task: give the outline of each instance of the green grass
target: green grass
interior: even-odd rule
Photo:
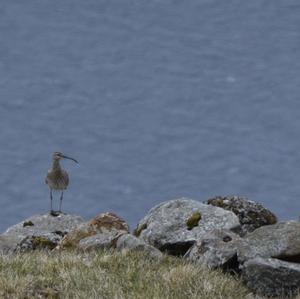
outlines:
[[[249,291],[240,281],[230,275],[226,275],[218,271],[211,271],[207,269],[174,257],[166,256],[161,260],[152,260],[144,254],[128,252],[123,253],[103,252],[90,253],[68,252],[53,252],[49,253],[35,252],[6,257],[0,257],[0,298],[7,298],[107,298],[111,299],[132,298],[167,298],[211,299],[226,298],[245,298]]]

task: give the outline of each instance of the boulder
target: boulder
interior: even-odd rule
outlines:
[[[239,236],[231,231],[222,229],[218,229],[207,233],[200,237],[197,241],[188,251],[184,256],[187,260],[195,262],[199,264],[207,266],[212,269],[217,268],[223,268],[221,269],[237,272],[239,271],[239,267],[237,259],[237,251],[238,243],[242,240]]]
[[[219,207],[234,212],[239,218],[241,224],[241,228],[240,235],[243,236],[261,226],[275,224],[277,220],[276,216],[272,212],[265,208],[260,204],[256,202],[250,200],[244,197],[236,196],[228,196],[224,197],[218,196],[207,200],[207,204]]]
[[[129,227],[127,223],[120,217],[113,213],[108,212],[106,213],[101,213],[91,220],[87,222],[81,224],[66,235],[60,243],[58,248],[62,249],[72,247],[78,247],[78,246],[82,249],[88,249],[93,247],[102,246],[102,241],[105,245],[110,239],[112,243],[113,240],[121,234],[129,232]]]
[[[142,240],[130,234],[124,234],[117,239],[116,246],[116,250],[119,251],[142,251],[147,253],[150,257],[159,259],[163,256],[161,252],[156,248],[148,244]]]
[[[295,221],[285,221],[287,222],[282,222],[272,225],[264,226],[257,229],[243,238],[238,248],[238,258],[241,263],[256,257],[269,258],[276,258],[282,260],[300,264],[300,223]]]
[[[35,215],[7,229],[5,233],[1,236],[3,245],[1,247],[5,248],[3,252],[7,251],[7,247],[9,247],[9,251],[22,251],[45,248],[49,248],[55,245],[57,245],[64,235],[84,221],[80,216],[65,214],[58,214],[54,216],[50,214],[43,214],[41,215]]]
[[[180,198],[161,203],[150,210],[148,214],[139,222],[134,234],[146,242],[162,251],[175,255],[184,255],[191,246],[206,233],[215,229],[222,228],[234,231],[240,229],[240,224],[238,218],[233,212],[224,210],[224,209],[201,203],[197,201],[185,198]]]
[[[300,223],[295,221],[287,221],[271,225],[261,227],[244,237],[238,245],[238,249],[237,253],[243,277],[249,287],[254,291],[265,296],[285,296],[293,294],[300,289]]]
[[[27,236],[37,235],[41,235],[49,233],[53,233],[62,236],[67,233],[71,230],[79,225],[79,224],[84,222],[83,218],[77,215],[73,215],[65,214],[61,213],[56,216],[50,215],[52,214],[47,214],[35,215],[7,229],[3,235],[8,236],[14,236],[19,239],[22,239]]]
[[[273,297],[278,297],[282,298],[287,296],[289,297],[295,295],[298,291],[300,287],[300,264],[292,263],[272,258],[263,258],[257,257],[246,262],[245,263],[242,277],[246,282],[248,287],[257,293],[264,296]]]

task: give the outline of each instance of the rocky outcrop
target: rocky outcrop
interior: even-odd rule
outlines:
[[[207,204],[219,207],[234,212],[239,218],[241,224],[241,228],[240,235],[244,235],[248,233],[253,231],[261,226],[275,224],[277,220],[276,216],[272,212],[265,208],[260,204],[256,202],[250,200],[244,197],[236,196],[228,196],[224,197],[218,196],[207,200]]]
[[[114,240],[122,234],[129,232],[129,227],[127,223],[120,217],[113,213],[108,212],[106,213],[101,213],[91,220],[80,225],[68,233],[63,239],[59,245],[60,250],[61,249],[73,247],[74,248],[87,249],[85,250],[100,248],[107,248],[113,245]]]
[[[237,259],[237,251],[238,245],[241,239],[238,235],[228,230],[218,229],[207,233],[200,237],[197,241],[189,250],[184,256],[187,260],[195,262],[199,264],[207,266],[210,268],[221,268],[225,270],[230,271],[239,272],[239,265]]]
[[[300,264],[292,263],[272,258],[263,258],[257,257],[250,260],[245,263],[242,277],[245,280],[248,287],[257,293],[264,296],[284,298],[289,297],[295,295],[298,291],[300,287]]]
[[[197,201],[184,198],[167,201],[160,204],[151,209],[147,215],[140,221],[135,231],[135,235],[156,248],[174,255],[184,255],[191,246],[206,233],[213,230],[222,228],[234,231],[239,229],[240,225],[238,218],[233,212],[209,205],[204,204]]]
[[[159,250],[140,239],[130,234],[124,234],[117,239],[116,246],[116,250],[118,251],[122,251],[126,250],[131,251],[143,251],[147,253],[150,257],[155,258],[162,258],[162,254]]]
[[[41,215],[35,215],[7,229],[5,233],[1,236],[3,245],[1,247],[1,238],[0,241],[0,249],[2,253],[17,251],[22,251],[45,248],[55,247],[63,237],[64,235],[84,221],[82,217],[76,215],[60,214],[54,216],[50,214],[43,214]]]

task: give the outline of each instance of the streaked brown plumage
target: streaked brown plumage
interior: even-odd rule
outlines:
[[[63,197],[63,192],[67,187],[69,183],[69,177],[67,172],[63,169],[61,167],[59,162],[61,158],[64,158],[72,160],[77,163],[78,163],[76,160],[70,157],[66,156],[59,152],[54,152],[52,159],[53,159],[52,167],[49,169],[47,175],[45,179],[46,184],[49,186],[50,192],[50,205],[51,213],[53,213],[52,206],[52,202],[53,198],[52,194],[52,190],[61,190],[60,204],[59,208],[59,212],[61,212],[61,208]]]

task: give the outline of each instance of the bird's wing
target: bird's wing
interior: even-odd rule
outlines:
[[[64,177],[64,181],[67,187],[69,183],[69,178],[68,174],[64,169],[63,172],[64,176],[62,177]]]

